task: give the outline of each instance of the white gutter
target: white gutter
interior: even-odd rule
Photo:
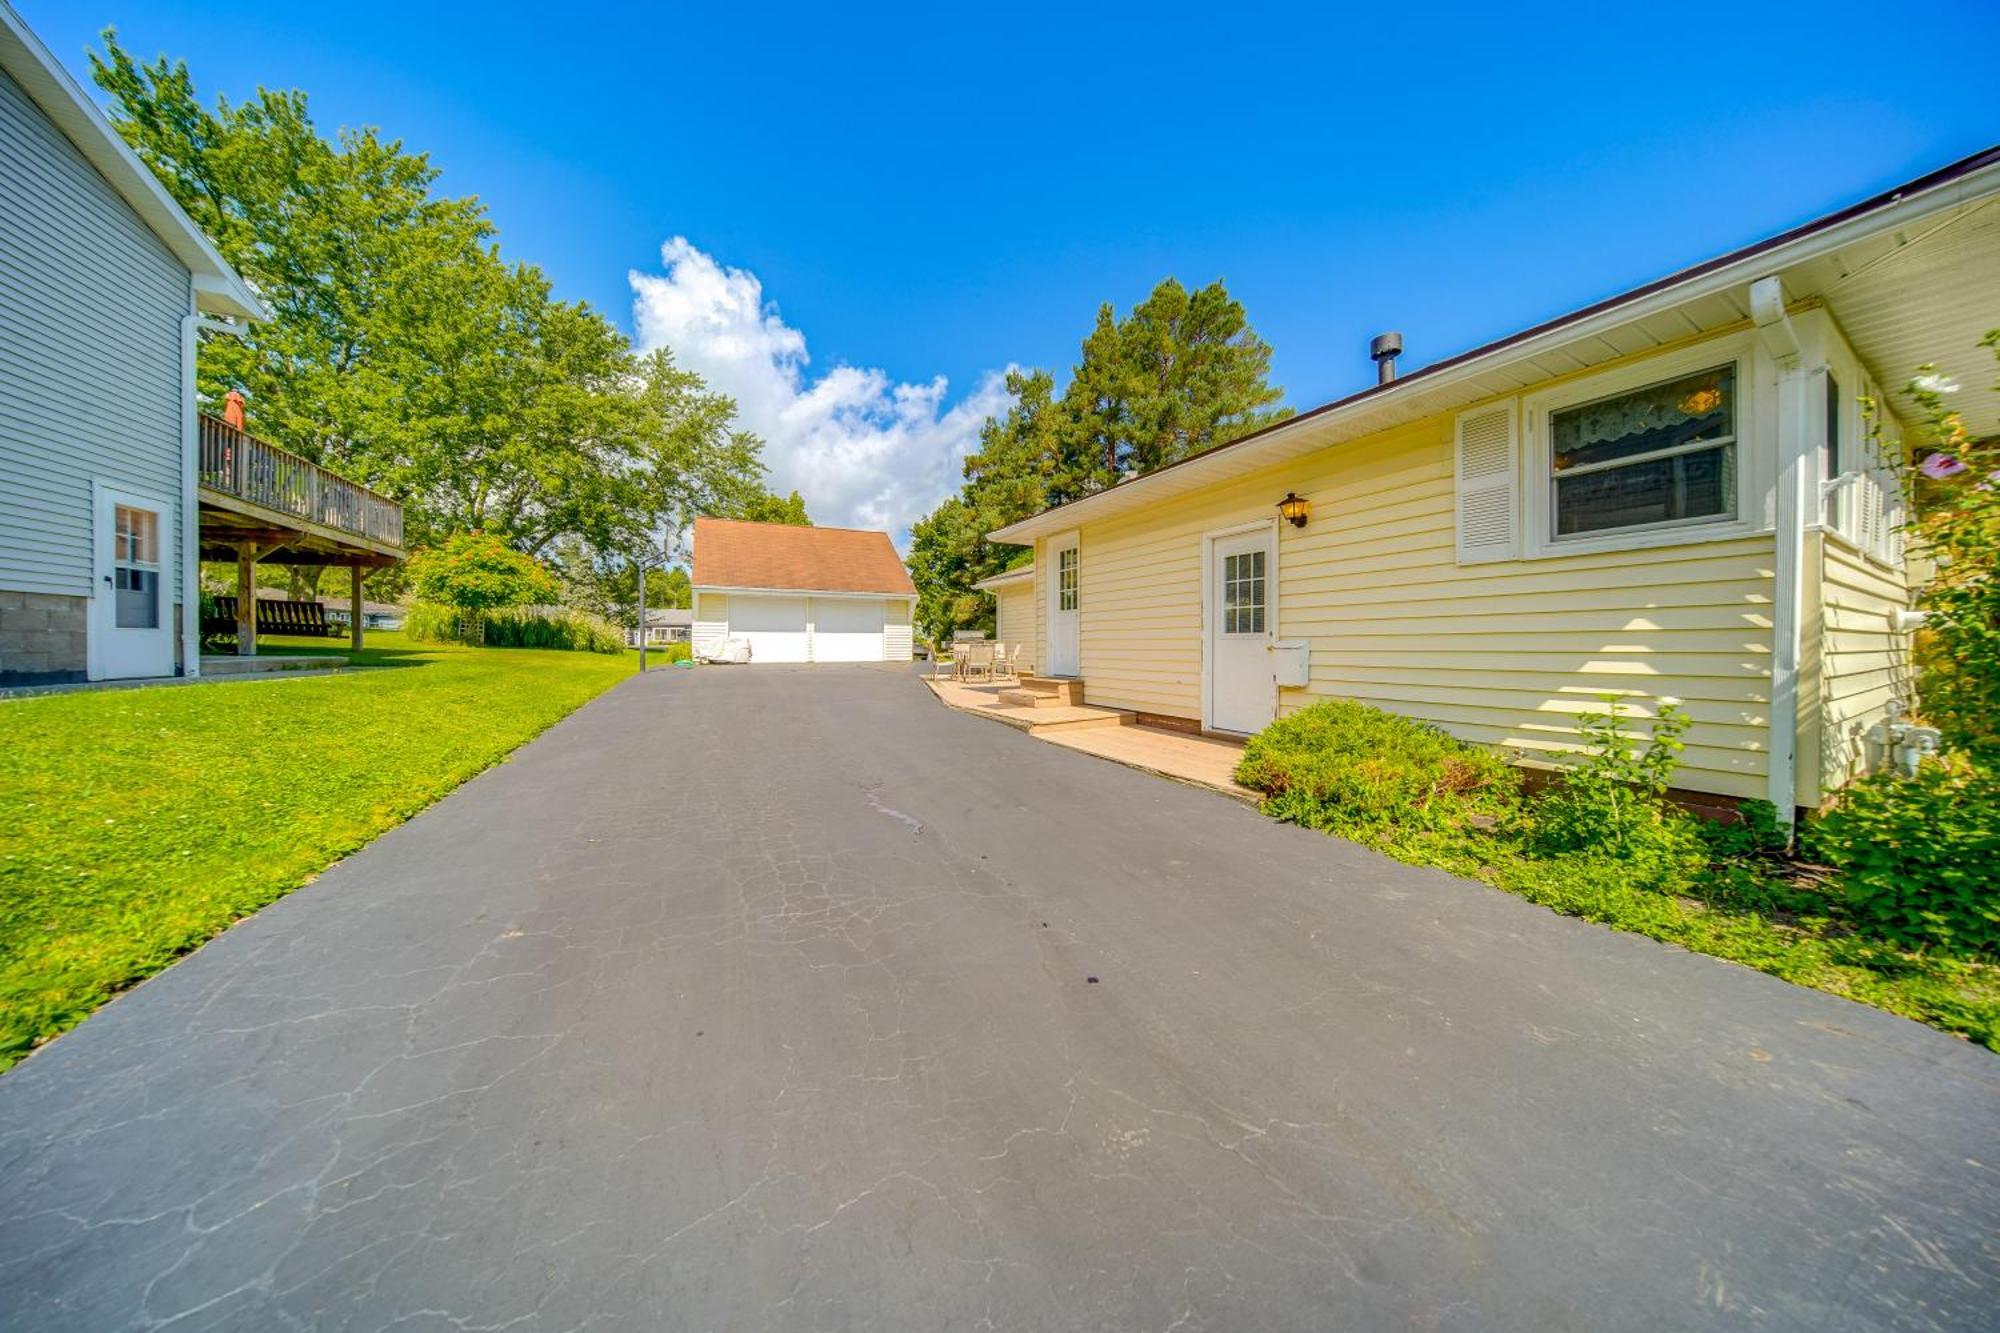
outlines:
[[[1798,680],[1801,652],[1805,529],[1809,514],[1807,497],[1815,440],[1811,427],[1816,418],[1808,389],[1817,377],[1802,349],[1800,334],[1786,312],[1782,279],[1774,275],[1758,278],[1750,286],[1750,302],[1759,338],[1779,366],[1777,413],[1778,478],[1774,538],[1773,650],[1767,771],[1767,800],[1774,806],[1779,824],[1791,826],[1796,815],[1799,718]],[[1817,343],[1818,324],[1808,331]]]
[[[1910,194],[1897,193],[1880,206],[1828,225],[1809,224],[1790,240],[1746,247],[1736,259],[1725,256],[1687,271],[1684,279],[1669,278],[1584,314],[1561,318],[1540,328],[1367,389],[1255,435],[993,531],[988,540],[1024,546],[1036,538],[1136,506],[1135,494],[1151,495],[1164,478],[1191,480],[1206,474],[1221,458],[1236,462],[1273,454],[1302,434],[1366,422],[1383,404],[1455,386],[1494,370],[1615,329],[1825,255],[1868,236],[1913,224],[1922,218],[2000,190],[2000,161]]]

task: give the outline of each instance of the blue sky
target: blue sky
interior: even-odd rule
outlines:
[[[564,296],[586,299],[645,341],[664,340],[738,396],[768,436],[778,482],[802,485],[817,518],[902,526],[948,490],[970,431],[999,398],[989,376],[1011,364],[1068,368],[1101,300],[1127,307],[1167,273],[1193,284],[1223,276],[1275,350],[1274,377],[1303,408],[1368,382],[1367,337],[1392,326],[1406,335],[1406,367],[1425,363],[1792,224],[2000,140],[2000,124],[1978,64],[2000,44],[2000,5],[1938,3],[1903,28],[1881,8],[1834,4],[1750,24],[1741,5],[1515,7],[1503,20],[1455,6],[994,6],[597,6],[14,0],[30,23],[79,76],[97,29],[114,23],[135,53],[185,56],[204,90],[241,95],[259,83],[307,89],[323,127],[370,122],[434,155],[447,190],[485,199],[509,255],[544,266]],[[634,314],[634,270],[652,280],[649,311]]]

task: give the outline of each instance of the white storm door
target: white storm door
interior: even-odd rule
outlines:
[[[172,536],[171,507],[163,501],[98,485],[95,489],[95,582],[89,610],[87,650],[88,674],[92,680],[170,676],[174,670],[173,562],[167,553]]]
[[[1072,535],[1050,545],[1051,570],[1047,596],[1048,640],[1047,675],[1073,677],[1080,674],[1080,552],[1077,536]]]
[[[814,597],[813,602],[812,656],[815,662],[877,662],[884,660],[884,605],[880,600]]]
[[[751,646],[751,664],[808,662],[806,598],[789,597],[731,594],[728,602],[729,636],[747,639]]]
[[[1269,648],[1276,628],[1272,599],[1275,587],[1272,533],[1265,529],[1212,540],[1205,615],[1211,664],[1209,726],[1216,730],[1254,734],[1270,723],[1275,715],[1276,695],[1274,660]]]

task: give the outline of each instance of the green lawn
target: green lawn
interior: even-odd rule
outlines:
[[[114,993],[141,980],[422,809],[636,669],[637,656],[409,644],[400,634],[377,632],[353,663],[378,669],[339,675],[53,695],[0,702],[0,780],[8,818],[0,824],[0,1069],[79,1021]],[[346,652],[339,642],[285,638],[265,640],[269,653]]]

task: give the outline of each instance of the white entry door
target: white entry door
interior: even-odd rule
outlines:
[[[1080,553],[1077,536],[1072,535],[1051,544],[1051,576],[1047,594],[1048,650],[1047,675],[1075,677],[1080,674]]]
[[[172,562],[167,549],[172,537],[171,507],[159,500],[100,486],[95,488],[95,586],[90,605],[87,646],[88,674],[93,680],[171,676],[174,666]]]
[[[1272,596],[1275,570],[1272,533],[1266,528],[1211,541],[1206,616],[1210,665],[1209,727],[1216,730],[1254,734],[1270,723],[1275,714],[1276,694],[1274,659],[1269,649],[1275,630]]]
[[[747,639],[751,646],[751,664],[808,662],[807,614],[806,599],[802,596],[795,597],[731,594],[728,602],[729,636]]]
[[[815,662],[878,662],[884,660],[884,605],[880,600],[815,597],[813,601],[812,657]]]

